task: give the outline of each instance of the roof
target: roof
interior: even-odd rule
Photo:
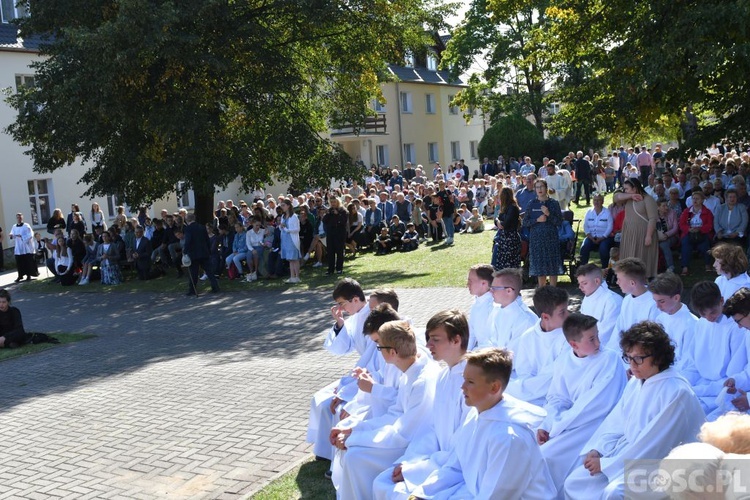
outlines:
[[[443,85],[461,86],[466,84],[459,78],[453,79],[450,78],[449,72],[445,71],[434,71],[421,67],[405,67],[389,64],[388,69],[401,81],[413,83],[423,83]]]
[[[18,36],[18,28],[14,24],[0,23],[0,50],[6,49],[15,50],[30,51],[37,52],[42,41],[41,37],[32,37],[28,39],[23,39]]]

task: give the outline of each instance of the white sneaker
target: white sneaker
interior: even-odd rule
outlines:
[[[257,274],[258,273],[254,272],[249,275],[249,281],[256,281],[258,278]]]
[[[90,282],[85,278],[83,278],[79,281],[78,285],[86,285]]]
[[[248,274],[245,281],[248,282],[248,283],[253,281],[252,276],[249,274]]]
[[[310,256],[311,255],[307,254],[303,257],[303,262],[307,262],[309,260]]]
[[[204,281],[208,279],[208,277],[206,273],[202,273],[204,274],[199,278],[202,281]]]
[[[315,262],[312,267],[316,268],[321,267],[323,266],[322,262]]]

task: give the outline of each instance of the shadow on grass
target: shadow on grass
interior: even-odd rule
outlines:
[[[0,349],[0,362],[21,356],[29,355],[40,352],[45,350],[83,340],[94,338],[95,335],[88,334],[66,333],[59,333],[52,336],[60,342],[58,344],[50,343],[28,344],[18,348],[10,349]]]
[[[296,477],[296,484],[300,494],[299,498],[307,500],[327,500],[335,498],[336,492],[330,479],[324,477],[325,472],[329,469],[330,461],[310,461],[302,465],[299,470]]]

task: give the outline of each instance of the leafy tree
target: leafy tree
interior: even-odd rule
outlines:
[[[129,205],[148,204],[174,191],[178,180],[195,191],[197,216],[204,220],[211,214],[215,190],[239,178],[243,189],[268,185],[273,179],[294,180],[297,185],[327,184],[331,177],[347,178],[353,162],[322,133],[328,129],[329,119],[361,125],[368,113],[367,102],[379,93],[379,77],[386,61],[401,60],[406,47],[420,47],[425,41],[424,25],[439,26],[447,9],[434,9],[422,0],[21,0],[33,14],[20,22],[20,36],[47,36],[40,50],[45,59],[34,64],[37,85],[10,96],[8,102],[19,112],[16,121],[7,128],[15,140],[28,147],[37,172],[53,172],[81,158],[89,168],[80,182],[88,184],[87,195],[119,194]]]
[[[750,131],[750,124],[745,118],[750,110],[750,96],[745,88],[750,75],[750,38],[746,21],[750,13],[750,4],[743,0],[655,0],[647,2],[632,0],[553,0],[548,11],[550,57],[564,66],[558,86],[558,98],[566,104],[553,120],[552,129],[558,133],[611,131],[615,136],[629,138],[631,143],[645,136],[677,131],[686,144],[702,147],[723,137],[745,138]]]
[[[542,159],[544,140],[541,132],[523,116],[515,114],[502,117],[486,131],[478,146],[479,157],[497,158],[501,154],[508,158],[512,156],[519,157],[523,155],[538,159]]]
[[[478,55],[486,58],[486,67],[480,78],[475,77],[470,80],[470,88],[456,95],[456,103],[464,108],[472,106],[490,110],[492,123],[505,114],[518,114],[532,117],[538,130],[543,133],[546,106],[545,99],[545,85],[553,80],[555,68],[547,55],[547,21],[546,10],[550,0],[473,0],[463,20],[454,32],[443,55],[443,64],[450,67],[455,75],[466,72],[473,66]]]

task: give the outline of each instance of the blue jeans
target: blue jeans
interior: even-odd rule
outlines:
[[[454,236],[455,229],[454,228],[453,219],[452,215],[447,217],[443,217],[443,221],[445,228],[446,233],[446,237],[452,239]]]
[[[597,244],[588,238],[585,238],[580,250],[581,264],[587,264],[589,260],[589,255],[592,250],[598,249],[601,265],[602,267],[606,267],[609,264],[610,252],[613,242],[612,238],[605,238]]]
[[[685,234],[681,241],[681,261],[682,267],[688,267],[691,255],[693,250],[697,250],[703,257],[706,266],[711,264],[711,257],[708,252],[710,248],[711,243],[707,235],[703,235],[703,238],[698,242],[691,241],[690,236]]]

